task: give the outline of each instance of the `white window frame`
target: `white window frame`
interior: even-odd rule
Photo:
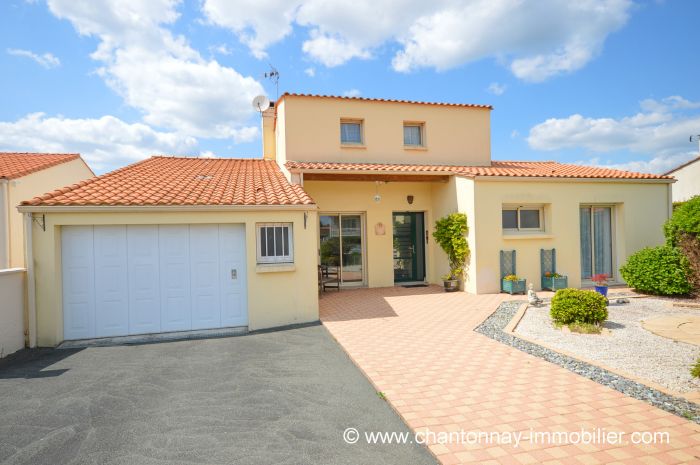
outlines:
[[[340,140],[341,146],[364,146],[365,144],[364,124],[364,120],[355,118],[341,118],[339,127],[340,135]],[[343,141],[342,136],[343,138],[342,127],[343,124],[358,124],[360,128],[360,142]]]
[[[544,205],[502,205],[502,212],[508,210],[515,210],[517,213],[516,222],[517,220],[517,228],[504,228],[502,216],[501,219],[502,228],[505,233],[522,233],[545,232],[545,224]],[[539,228],[521,228],[520,210],[538,210],[539,214]]]
[[[269,264],[294,263],[293,223],[256,223],[256,246],[257,264]],[[285,255],[262,256],[262,234],[263,228],[288,228],[289,248],[288,253]]]
[[[405,144],[405,136],[403,133],[401,137],[404,137],[404,141],[403,145],[407,148],[421,148],[426,146],[425,135],[425,122],[408,121],[404,121],[403,128],[410,127],[418,127],[420,132],[420,144]]]

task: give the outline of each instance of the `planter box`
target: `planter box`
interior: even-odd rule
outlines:
[[[543,290],[548,290],[555,291],[559,289],[564,289],[568,287],[568,277],[564,276],[558,277],[550,277],[542,276],[542,281],[541,286]]]
[[[518,293],[525,294],[526,292],[526,279],[520,279],[516,281],[507,280],[503,279],[502,282],[502,291],[510,294],[514,294]]]
[[[445,292],[455,292],[459,291],[460,286],[459,285],[459,280],[444,280],[443,283]]]

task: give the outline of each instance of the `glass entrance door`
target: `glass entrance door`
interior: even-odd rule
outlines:
[[[341,285],[361,285],[365,282],[364,269],[363,232],[363,217],[359,214],[325,214],[320,216],[320,259],[321,265],[338,268]]]
[[[580,212],[581,256],[581,273],[582,279],[589,279],[596,274],[605,274],[613,279],[613,211],[612,207],[602,206],[581,206]]]
[[[394,281],[398,283],[403,282],[422,282],[425,278],[425,257],[423,235],[424,237],[424,216],[422,212],[393,212],[393,251],[394,273]]]

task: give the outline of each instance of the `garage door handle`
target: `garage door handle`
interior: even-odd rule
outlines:
[[[232,280],[236,280],[237,278],[237,269],[231,269],[231,278]]]

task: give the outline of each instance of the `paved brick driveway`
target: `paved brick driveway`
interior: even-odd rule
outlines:
[[[565,431],[572,432],[597,428],[625,432],[623,445],[576,444],[558,445],[524,442],[517,448],[511,445],[491,443],[435,444],[429,447],[442,463],[517,464],[655,464],[700,463],[700,426],[572,373],[565,369],[492,340],[471,330],[491,313],[506,296],[496,295],[475,296],[462,293],[446,294],[436,287],[407,289],[402,288],[360,289],[325,294],[321,301],[321,321],[376,387],[414,430],[429,430],[435,433],[454,431],[508,432],[513,431]],[[669,431],[671,444],[637,445],[628,442],[634,431]]]

